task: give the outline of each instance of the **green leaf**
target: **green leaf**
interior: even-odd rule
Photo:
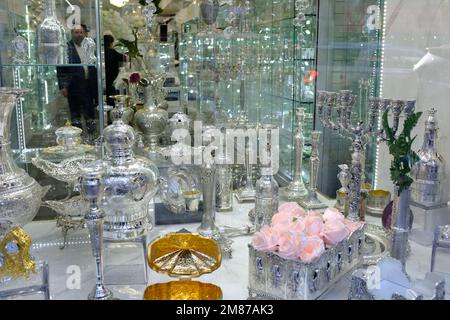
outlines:
[[[422,114],[421,112],[409,115],[404,123],[402,133],[396,138],[393,129],[389,126],[388,117],[388,111],[383,114],[383,127],[388,140],[389,151],[393,158],[391,164],[390,172],[392,181],[399,188],[399,194],[411,186],[414,181],[410,176],[411,171],[413,167],[419,159],[418,155],[413,151],[411,149],[416,137],[411,138],[411,134],[414,128],[417,124]]]

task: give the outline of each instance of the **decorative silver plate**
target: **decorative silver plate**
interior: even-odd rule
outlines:
[[[384,231],[383,227],[371,224],[365,224],[365,239],[362,251],[363,255],[363,265],[367,266],[377,264],[379,260],[385,257],[389,256],[390,252],[391,245],[388,234]]]

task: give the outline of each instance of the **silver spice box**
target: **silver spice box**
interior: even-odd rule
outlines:
[[[362,249],[365,235],[363,226],[348,238],[332,248],[327,250],[319,259],[312,263],[305,263],[298,260],[291,260],[285,259],[272,252],[263,252],[257,250],[249,243],[249,299],[256,299],[287,300],[316,300],[335,284],[341,277],[362,263]]]

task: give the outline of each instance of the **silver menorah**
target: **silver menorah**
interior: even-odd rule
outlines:
[[[415,111],[415,101],[393,100],[374,97],[370,97],[368,103],[368,114],[366,123],[360,120],[354,127],[352,116],[355,106],[358,97],[348,90],[342,90],[338,92],[317,91],[317,99],[318,115],[321,122],[325,127],[329,128],[344,137],[352,139],[352,160],[350,173],[351,178],[348,187],[349,215],[349,219],[353,221],[359,221],[359,208],[361,199],[362,179],[364,172],[365,158],[365,154],[368,144],[373,141],[372,137],[375,137],[378,143],[385,142],[386,138],[385,133],[379,129],[379,120],[381,115],[387,111],[391,111],[393,118],[393,131],[395,136],[398,130],[402,114],[409,115]]]

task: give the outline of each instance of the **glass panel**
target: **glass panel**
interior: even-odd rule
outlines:
[[[57,145],[55,131],[66,124],[67,120],[83,129],[82,143],[93,145],[95,140],[100,136],[99,114],[98,110],[103,107],[103,96],[102,79],[97,79],[96,61],[92,61],[83,52],[84,38],[89,37],[94,41],[90,43],[90,49],[98,58],[102,53],[98,52],[95,44],[103,39],[97,39],[95,0],[75,1],[68,2],[63,0],[32,2],[25,0],[1,0],[0,5],[0,86],[5,87],[18,87],[32,90],[24,98],[13,114],[12,125],[12,148],[18,164],[42,185],[50,185],[54,187],[45,200],[63,199],[67,193],[66,184],[49,177],[31,164],[31,159],[44,153],[47,148]],[[66,49],[65,59],[55,59],[59,61],[43,61],[38,46],[38,34],[39,28],[46,17],[50,16],[53,11],[62,31],[61,43]],[[54,214],[43,206],[37,218],[45,218]],[[18,48],[24,48],[25,58],[19,61],[14,55]],[[19,39],[23,40],[20,46],[13,50],[12,44]],[[50,10],[53,2],[56,11]],[[73,28],[82,24],[83,28]]]
[[[320,90],[336,92],[340,90],[351,90],[358,98],[352,114],[352,122],[355,126],[358,121],[367,122],[368,98],[379,94],[379,80],[381,60],[381,31],[382,22],[379,13],[383,11],[384,1],[376,0],[354,0],[350,1],[338,0],[324,0],[320,2],[319,58],[319,75],[318,86]],[[319,177],[319,189],[329,196],[334,198],[340,186],[336,178],[339,164],[351,164],[351,139],[343,138],[338,134],[327,128],[323,128],[322,124],[316,119],[316,127],[324,132],[321,154],[324,154]],[[365,173],[365,181],[372,185],[375,179],[376,145],[372,140],[369,144],[366,156]]]

